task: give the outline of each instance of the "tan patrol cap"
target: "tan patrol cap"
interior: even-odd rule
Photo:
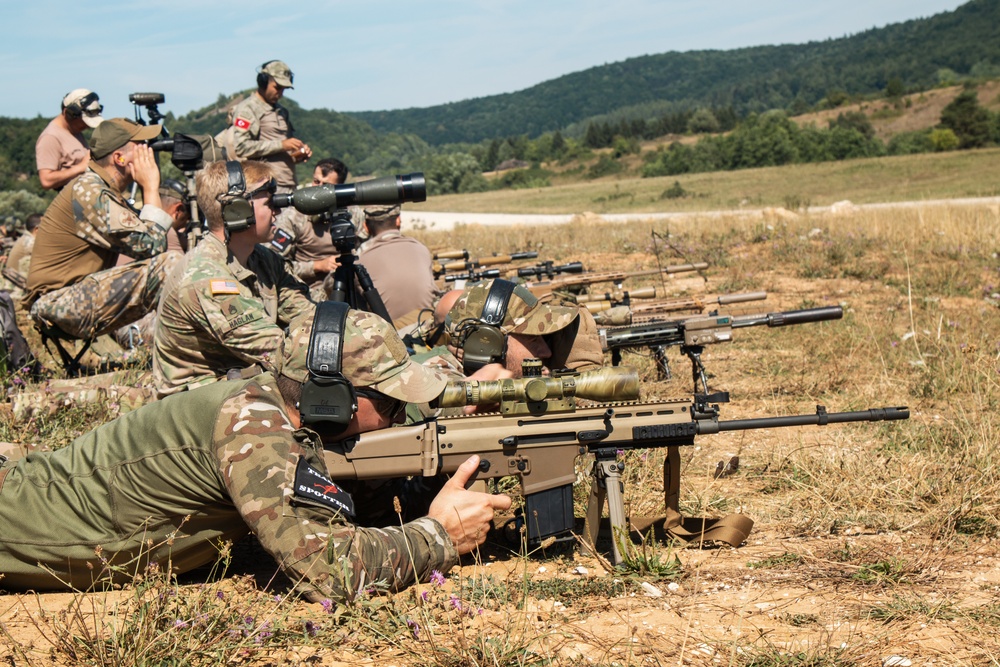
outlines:
[[[291,90],[294,76],[288,65],[282,61],[278,60],[274,60],[268,62],[261,66],[260,72],[273,78],[278,85]]]
[[[90,151],[93,159],[98,160],[108,155],[132,141],[140,142],[156,138],[161,134],[161,125],[141,125],[127,118],[113,118],[102,122],[94,131],[90,143]]]
[[[372,313],[351,309],[348,313],[344,334],[341,372],[356,388],[369,387],[391,397],[413,403],[429,403],[442,393],[449,379],[440,372],[412,361],[397,333],[388,322]],[[290,325],[290,333],[284,344],[284,358],[281,373],[292,380],[304,383],[309,376],[306,366],[314,316],[314,312],[298,316]]]
[[[541,303],[524,285],[517,285],[510,296],[500,328],[504,334],[546,335],[560,330],[570,325],[580,314],[579,308],[571,306],[560,306]],[[453,340],[458,340],[457,330],[465,322],[472,320],[481,320],[488,295],[495,280],[485,280],[467,286],[446,317],[444,326]]]
[[[100,103],[98,95],[87,89],[75,89],[67,94],[62,100],[61,107],[64,110],[74,104],[79,106],[81,113],[80,117],[87,126],[91,128],[95,128],[104,120],[101,114],[103,107]]]

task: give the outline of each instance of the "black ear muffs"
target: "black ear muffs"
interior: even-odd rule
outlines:
[[[256,222],[254,210],[252,202],[246,198],[246,187],[245,176],[239,161],[231,160],[226,162],[226,166],[228,178],[228,192],[220,196],[221,210],[225,228],[229,233],[244,231]]]
[[[501,326],[505,318],[509,301],[516,287],[514,282],[496,278],[491,286],[478,321],[472,320],[462,331],[460,348],[462,348],[464,374],[469,375],[490,363],[505,363],[507,336],[503,333]]]
[[[308,379],[303,385],[299,407],[302,423],[311,426],[322,425],[334,435],[346,430],[358,408],[357,396],[353,386],[341,372],[343,341],[349,304],[335,301],[324,301],[317,304],[307,358]]]
[[[271,60],[263,63],[258,69],[257,77],[256,80],[258,89],[262,89],[267,88],[271,76],[262,70],[275,61]]]
[[[92,92],[82,98],[68,105],[64,108],[67,118],[73,120],[82,118],[85,109],[99,99],[96,93]]]

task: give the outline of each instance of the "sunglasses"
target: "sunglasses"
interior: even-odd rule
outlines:
[[[272,196],[276,193],[276,180],[272,177],[271,179],[259,187],[249,192],[245,195],[246,199],[251,200],[266,194],[268,198]]]
[[[356,388],[356,395],[366,398],[373,402],[378,413],[388,419],[390,423],[396,423],[405,410],[407,402],[388,396],[377,391],[366,388]]]

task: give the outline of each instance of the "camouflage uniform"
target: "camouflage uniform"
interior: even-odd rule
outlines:
[[[510,297],[500,329],[505,334],[543,335],[553,355],[544,364],[551,369],[568,368],[575,371],[583,371],[603,366],[604,358],[594,318],[585,307],[574,305],[556,305],[540,302],[524,285],[517,285]],[[445,328],[452,345],[459,345],[465,328],[470,324],[479,323],[493,280],[487,280],[468,285],[445,319]]]
[[[93,160],[88,170],[63,189],[46,211],[38,229],[28,276],[25,303],[33,320],[44,328],[56,328],[74,338],[91,339],[139,319],[155,306],[163,278],[180,257],[175,253],[166,253],[167,233],[173,221],[165,211],[150,205],[144,206],[138,216],[113,187],[111,177]],[[115,267],[120,252],[140,260],[121,267]]]
[[[260,160],[269,163],[278,185],[284,187],[286,192],[292,191],[296,185],[295,164],[291,156],[282,147],[282,142],[286,139],[294,137],[294,130],[287,110],[279,104],[271,105],[257,93],[253,93],[232,109],[229,115],[230,130],[235,157]]]
[[[329,230],[330,224],[316,221],[316,216],[308,216],[289,206],[287,215],[280,216],[276,221],[277,231],[274,238],[267,246],[285,259],[289,272],[310,287],[310,294],[314,300],[324,300],[329,297],[323,286],[326,274],[317,274],[314,268],[314,261],[341,254],[331,240]],[[352,220],[357,224],[356,214],[363,221],[365,216],[362,208],[353,206],[348,209],[352,216]]]
[[[355,507],[364,508],[327,475],[318,434],[307,428],[294,429],[272,374],[263,374],[251,379],[220,382],[153,403],[102,426],[55,453],[36,453],[22,445],[0,445],[0,454],[11,458],[0,467],[0,587],[12,590],[90,587],[96,581],[126,582],[149,562],[170,564],[177,574],[217,559],[220,545],[252,532],[309,599],[350,599],[356,592],[377,584],[396,590],[457,564],[457,554],[444,527],[428,517],[379,529],[360,528],[350,520]],[[403,401],[427,401],[441,393],[446,379],[409,361],[401,342],[386,322],[368,313],[350,310],[344,337],[342,371],[349,380]],[[295,326],[284,354],[282,373],[294,380],[303,380],[312,322]]]
[[[152,375],[148,370],[136,377],[136,372],[126,370],[87,376],[82,378],[48,380],[40,386],[30,385],[28,390],[11,392],[8,397],[11,403],[12,416],[15,422],[24,422],[40,416],[49,416],[66,407],[99,403],[112,408],[114,414],[131,411],[155,399],[156,393],[152,383]]]
[[[282,329],[299,315],[313,313],[315,305],[306,295],[304,285],[288,274],[281,258],[259,245],[248,258],[248,267],[242,266],[221,240],[210,234],[192,251],[168,278],[157,312],[158,323],[154,335],[153,371],[155,383],[162,397],[183,390],[187,384],[211,382],[233,368],[241,368],[256,363],[268,370],[278,370],[285,333]]]
[[[6,265],[4,269],[4,274],[15,283],[23,286],[26,281],[35,239],[35,235],[25,231],[15,242],[8,256]]]
[[[97,581],[127,582],[149,562],[171,565],[175,572],[184,572],[217,559],[222,542],[236,540],[251,531],[308,598],[345,600],[379,582],[394,590],[428,578],[433,570],[446,571],[457,562],[457,555],[443,526],[427,517],[399,526],[373,529],[354,526],[336,504],[345,500],[342,490],[326,476],[321,444],[313,431],[292,428],[271,375],[246,381],[222,382],[145,406],[101,427],[56,452],[34,454],[0,466],[0,574],[0,586],[7,590],[89,588]]]

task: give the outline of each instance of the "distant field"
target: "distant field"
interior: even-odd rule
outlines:
[[[411,210],[496,213],[617,213],[669,211],[702,211],[739,208],[825,206],[844,200],[861,203],[996,196],[1000,194],[1000,148],[879,158],[652,178],[611,178],[546,188],[431,197],[426,203],[406,205]],[[666,199],[661,196],[676,180],[689,195],[682,198]]]

